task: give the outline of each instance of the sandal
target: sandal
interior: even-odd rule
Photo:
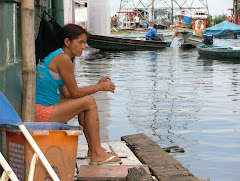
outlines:
[[[120,164],[123,162],[121,161],[110,161],[115,158],[116,158],[116,156],[112,156],[107,159],[101,162],[90,162],[91,165],[98,165],[113,164]]]

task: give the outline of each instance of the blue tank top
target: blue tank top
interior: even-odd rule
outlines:
[[[45,106],[49,106],[57,104],[60,100],[60,86],[61,88],[65,84],[63,80],[57,80],[53,79],[51,75],[50,76],[49,68],[48,68],[50,63],[53,58],[59,54],[64,53],[62,49],[61,48],[51,53],[47,56],[41,61],[39,63],[36,68],[36,73],[40,75],[39,77],[37,74],[36,79],[36,104],[40,104]]]

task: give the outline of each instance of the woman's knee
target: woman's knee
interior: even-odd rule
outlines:
[[[97,105],[94,97],[89,95],[84,97],[85,99],[86,105],[90,108],[95,108],[96,107],[97,109]]]

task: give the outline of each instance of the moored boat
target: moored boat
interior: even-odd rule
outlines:
[[[89,37],[87,42],[90,47],[95,48],[102,50],[111,51],[127,51],[146,50],[158,50],[166,47],[167,46],[167,42],[153,41],[137,40],[133,39],[121,38],[107,36],[93,35],[91,34]]]
[[[240,60],[240,47],[227,47],[223,46],[209,45],[202,45],[197,47],[197,50],[200,56],[203,57],[218,59],[236,59]]]
[[[181,38],[179,40],[179,44],[181,48],[191,48],[195,47],[194,48],[198,46],[203,45],[203,37],[201,36],[193,35],[192,32],[187,31],[183,31],[179,33],[181,33]]]
[[[211,27],[205,29],[204,32],[206,34],[211,34],[215,36],[215,38],[230,39],[235,39],[237,38],[237,34],[240,35],[240,26],[236,24],[228,22],[229,21],[225,21],[223,22],[218,24]]]
[[[174,31],[170,31],[166,30],[164,31],[158,31],[158,35],[163,39],[163,41],[167,43],[167,47],[170,47],[173,39],[175,37],[175,33]],[[121,36],[121,38],[133,39],[140,40],[146,40],[145,37],[147,36],[145,36],[147,32],[136,32],[125,36]]]

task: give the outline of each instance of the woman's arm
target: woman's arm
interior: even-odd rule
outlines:
[[[71,96],[65,84],[64,86],[63,86],[60,88],[61,92],[65,99],[66,98],[71,98]]]
[[[56,58],[58,58],[57,65],[58,72],[59,72],[62,77],[68,91],[68,94],[66,91],[62,90],[65,92],[66,92],[66,97],[71,96],[71,98],[77,98],[81,97],[95,93],[99,91],[109,91],[114,92],[115,88],[115,85],[112,83],[110,78],[106,77],[100,80],[97,84],[91,86],[85,87],[78,88],[80,87],[78,87],[75,79],[74,74],[73,64],[69,56],[65,54],[60,54],[55,57]]]

